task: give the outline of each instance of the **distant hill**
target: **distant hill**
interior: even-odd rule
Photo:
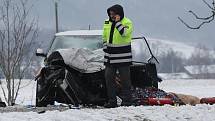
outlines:
[[[174,51],[176,51],[182,54],[182,56],[184,56],[186,58],[190,57],[195,48],[194,46],[189,45],[185,43],[179,42],[177,42],[173,40],[169,40],[155,39],[149,39],[150,43],[153,45],[157,45],[158,53],[158,55],[162,53],[162,52],[166,52],[170,50],[171,48]]]

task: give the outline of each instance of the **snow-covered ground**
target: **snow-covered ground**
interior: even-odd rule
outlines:
[[[164,80],[161,84],[160,82],[159,88],[167,92],[172,92],[186,94],[196,96],[200,98],[207,97],[215,97],[215,79],[191,79],[183,80],[178,79],[176,80]]]
[[[184,72],[180,72],[182,73],[158,73],[158,76],[163,80],[177,79],[192,79],[192,77],[186,73]]]
[[[211,105],[201,104],[203,105],[191,106],[188,105],[184,106],[172,106],[168,105],[162,106],[141,106],[133,107],[135,106],[127,107],[120,107],[112,109],[75,109],[67,110],[62,112],[56,111],[48,111],[45,113],[39,114],[35,112],[18,112],[4,113],[0,113],[0,121],[42,121],[40,120],[47,121],[105,121],[113,120],[120,121],[134,120],[143,121],[215,121],[215,105]],[[197,80],[193,79],[181,80],[165,80],[160,84],[160,88],[168,92],[174,92],[179,93],[188,94],[200,97],[210,97],[215,96],[215,80]],[[31,81],[29,85],[22,88],[19,94],[17,101],[18,104],[25,105],[34,104],[35,94],[35,82]],[[28,84],[27,79],[26,81],[24,85]],[[2,95],[2,91],[0,94]]]

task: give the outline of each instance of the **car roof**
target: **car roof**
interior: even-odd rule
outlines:
[[[56,33],[55,36],[73,36],[76,35],[74,36],[85,35],[99,35],[97,36],[102,35],[102,30],[75,30],[73,31],[68,31]]]

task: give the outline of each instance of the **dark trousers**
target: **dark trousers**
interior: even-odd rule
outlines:
[[[115,67],[113,66],[106,66],[105,70],[105,74],[106,84],[107,92],[109,100],[109,101],[114,102],[116,102],[116,85],[115,78],[117,70],[118,70],[120,77],[120,81],[122,86],[121,90],[124,92],[129,92],[131,87],[130,74],[130,66]]]

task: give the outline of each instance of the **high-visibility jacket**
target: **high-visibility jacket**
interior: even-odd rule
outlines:
[[[124,17],[121,21],[117,22],[112,22],[108,20],[105,21],[103,28],[103,38],[105,57],[104,55],[105,60],[104,64],[107,65],[113,65],[117,66],[130,65],[132,60],[131,45],[131,41],[133,29],[132,22],[128,18]]]

